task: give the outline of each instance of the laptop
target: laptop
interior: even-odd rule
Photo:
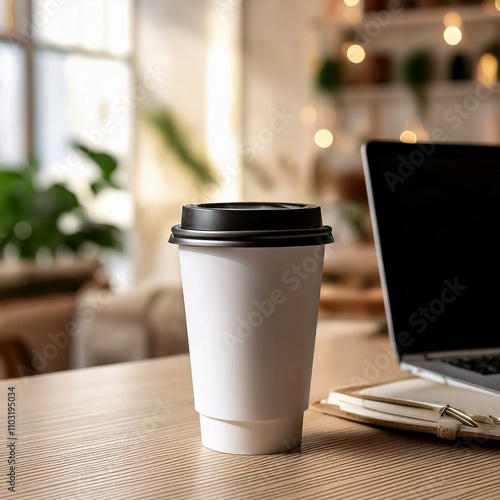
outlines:
[[[370,141],[362,145],[362,157],[387,319],[389,334],[396,358],[402,370],[435,381],[500,394],[500,246],[497,242],[500,224],[500,147],[479,144],[427,143],[410,144],[388,141]]]

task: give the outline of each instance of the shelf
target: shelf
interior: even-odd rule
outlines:
[[[366,24],[376,22],[384,29],[392,27],[405,27],[441,23],[445,14],[451,11],[455,12],[460,15],[464,23],[471,22],[481,22],[495,20],[500,20],[500,12],[495,10],[489,9],[476,5],[451,5],[431,8],[409,9],[403,9],[399,12],[381,11],[374,11],[365,14],[363,20],[358,23],[354,24],[343,21],[341,22],[331,19],[322,22],[328,25],[346,29],[353,28],[356,26],[361,27]],[[392,17],[387,21],[388,13]]]
[[[403,83],[391,83],[393,84],[365,85],[351,85],[342,90],[339,95],[338,100],[342,102],[363,101],[382,101],[400,99],[411,99],[413,96],[410,90]],[[480,83],[476,80],[454,82],[446,81],[438,81],[434,82],[429,85],[429,98],[452,97],[465,97],[469,95],[473,95]],[[492,94],[500,94],[500,83],[491,89]]]
[[[407,9],[393,15],[390,25],[395,26],[407,26],[428,24],[437,23],[442,23],[444,15],[448,12],[453,11],[460,15],[463,22],[481,22],[494,19],[499,21],[500,17],[500,12],[496,11],[489,12],[480,6],[468,5],[447,6],[422,9]],[[362,22],[367,22],[368,20]]]
[[[320,35],[318,39],[319,50],[324,57],[336,58],[339,62],[345,83],[336,94],[336,98],[327,100],[341,113],[344,125],[336,124],[345,138],[364,136],[366,130],[376,130],[380,138],[390,138],[400,134],[399,127],[413,110],[417,115],[420,110],[415,94],[403,80],[405,63],[412,52],[420,49],[432,51],[434,79],[426,86],[426,96],[429,102],[424,126],[431,130],[443,121],[440,116],[456,109],[476,107],[476,101],[480,101],[480,111],[459,130],[452,129],[449,134],[450,140],[460,140],[464,137],[479,140],[497,140],[500,128],[500,120],[495,116],[496,108],[500,103],[500,81],[490,88],[481,84],[477,78],[480,57],[484,48],[495,42],[500,32],[500,11],[492,9],[494,2],[488,3],[488,9],[478,4],[470,5],[450,5],[435,7],[402,9],[396,12],[387,10],[366,12],[362,17],[362,8],[350,11],[341,8],[342,1],[331,0],[331,14],[336,13],[336,20],[329,16],[319,25]],[[445,13],[456,12],[461,18],[465,33],[460,48],[446,44],[443,38]],[[343,45],[347,40],[368,47],[365,65],[352,66],[344,60]],[[452,81],[447,79],[451,72],[453,57],[461,53],[467,60],[472,79]],[[347,138],[336,161],[347,166],[353,164],[355,153],[350,153],[350,145]],[[357,20],[348,20],[346,13],[358,14]],[[358,82],[382,82],[390,79],[389,83],[353,83]],[[390,63],[385,69],[386,58]]]

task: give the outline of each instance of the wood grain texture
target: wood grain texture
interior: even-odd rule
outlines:
[[[311,411],[306,412],[302,447],[286,450],[294,444],[285,444],[283,453],[263,456],[240,456],[217,453],[201,447],[197,415],[194,411],[188,357],[180,356],[58,373],[0,382],[0,433],[7,442],[6,404],[8,387],[15,384],[17,396],[16,494],[9,493],[5,480],[0,481],[0,498],[32,499],[288,499],[488,499],[500,497],[500,483],[497,479],[499,447],[468,443],[454,443],[361,425]],[[350,335],[324,336],[317,342],[311,401],[325,396],[328,389],[362,379],[371,382],[402,376],[389,355],[386,337],[374,334]],[[7,472],[7,451],[0,453],[0,476],[5,479]]]

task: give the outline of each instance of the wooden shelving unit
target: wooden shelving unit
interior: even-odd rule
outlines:
[[[391,63],[387,75],[388,83],[347,83],[342,86],[334,99],[330,101],[337,117],[336,129],[351,122],[350,118],[360,114],[360,107],[365,106],[365,119],[377,122],[377,128],[387,114],[391,113],[391,123],[403,123],[408,114],[416,113],[415,96],[407,85],[402,82],[402,69],[405,57],[413,50],[429,50],[435,60],[435,73],[426,90],[430,107],[435,107],[437,113],[442,113],[438,106],[454,98],[459,103],[475,93],[481,83],[477,78],[477,63],[484,45],[500,39],[500,11],[495,8],[495,1],[471,5],[454,5],[424,8],[401,8],[394,11],[370,11],[358,17],[359,22],[354,24],[329,17],[318,21],[320,51],[325,55],[329,53],[340,61],[346,56],[342,48],[347,41],[353,41],[363,46],[368,57],[379,54],[387,56]],[[443,19],[448,12],[454,12],[460,15],[464,37],[458,46],[447,45],[443,39],[444,28]],[[471,66],[471,78],[464,80],[448,80],[452,58],[459,53],[465,55]],[[497,106],[500,87],[500,82],[488,89],[495,99],[488,99],[488,107]],[[371,35],[367,39],[356,42],[355,37],[361,33]],[[481,113],[476,113],[472,119],[480,120]],[[382,135],[394,135],[394,131],[386,131]],[[349,130],[343,135],[353,137]],[[500,142],[500,125],[497,138]],[[360,81],[370,80],[363,77]],[[354,64],[346,61],[345,65]]]
[[[487,22],[500,19],[500,11],[496,10],[492,2],[492,6],[480,5],[456,5],[442,6],[431,8],[402,8],[395,11],[374,11],[365,13],[361,22],[357,23],[351,23],[344,21],[339,21],[332,18],[317,20],[320,23],[341,29],[349,29],[359,25],[361,27],[367,24],[384,18],[382,22],[384,28],[396,28],[420,25],[429,25],[438,23],[442,23],[444,15],[450,11],[457,12],[465,23],[474,22]],[[386,16],[390,16],[390,22],[385,22]]]
[[[338,97],[341,102],[378,101],[383,102],[389,100],[393,101],[397,100],[412,99],[412,95],[408,88],[401,83],[391,83],[389,84],[359,85],[351,85],[342,90]],[[430,84],[428,92],[430,99],[445,97],[465,97],[474,93],[479,83],[475,78],[474,80],[458,81],[437,81]],[[489,89],[492,95],[500,95],[500,84],[497,84]]]

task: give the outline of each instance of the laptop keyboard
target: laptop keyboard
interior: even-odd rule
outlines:
[[[500,373],[500,354],[496,354],[494,355],[485,355],[478,357],[458,357],[444,358],[443,361],[452,365],[485,375],[491,375]]]

